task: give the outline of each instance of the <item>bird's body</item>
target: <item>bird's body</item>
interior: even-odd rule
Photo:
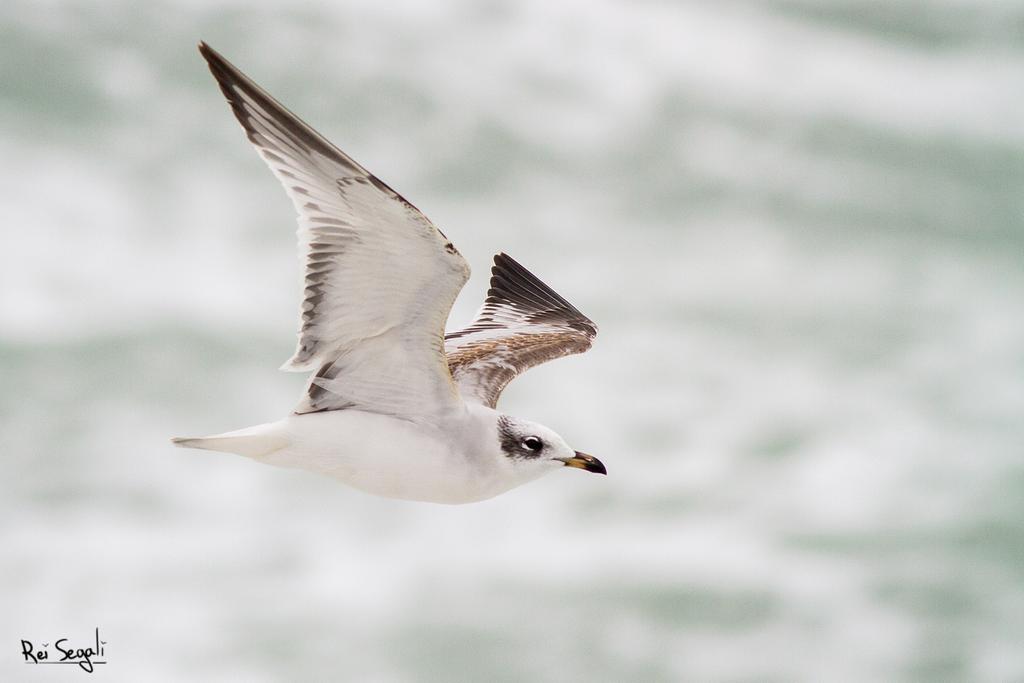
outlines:
[[[469,327],[444,335],[444,326],[453,301],[469,276],[469,266],[450,241],[415,207],[308,126],[208,46],[199,47],[251,142],[284,186],[299,214],[299,236],[306,268],[298,346],[283,369],[313,373],[295,412],[279,421],[208,437],[173,439],[180,446],[237,453],[271,465],[298,468],[325,474],[366,492],[384,497],[444,503],[465,503],[488,499],[564,465],[604,474],[605,467],[594,457],[574,451],[551,429],[497,412],[496,403],[504,386],[525,369],[547,360],[587,350],[596,334],[595,324],[509,256],[496,255],[487,299]]]
[[[493,497],[544,474],[544,469],[517,471],[507,457],[501,454],[496,429],[499,413],[486,407],[467,404],[464,410],[434,424],[419,424],[388,416],[359,410],[330,411],[290,415],[278,421],[204,439],[204,448],[242,454],[266,464],[316,472],[338,480],[367,493],[390,498],[452,504],[475,502]]]

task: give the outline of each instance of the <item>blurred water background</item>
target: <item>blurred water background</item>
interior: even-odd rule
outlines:
[[[992,0],[732,0],[724,2],[240,2],[7,2],[0,14],[0,428],[4,476],[0,477],[0,679],[65,681],[81,673],[21,663],[19,638],[88,640],[100,626],[110,662],[95,675],[111,680],[605,681],[1024,681],[1024,77],[1024,3]],[[378,500],[309,474],[269,468],[231,455],[172,449],[169,436],[215,432],[278,418],[294,406],[304,378],[274,370],[292,352],[299,288],[292,207],[235,122],[194,46],[204,38],[350,154],[422,208],[456,244],[475,269],[449,324],[466,323],[483,297],[491,254],[509,251],[600,324],[593,351],[534,370],[507,389],[502,409],[548,424],[609,465],[608,478],[563,471],[486,503],[457,508]]]

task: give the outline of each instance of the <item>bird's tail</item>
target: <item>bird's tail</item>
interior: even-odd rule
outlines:
[[[252,458],[263,458],[289,445],[290,441],[279,423],[268,423],[221,434],[202,437],[174,437],[171,442],[180,447],[201,449],[233,453]]]

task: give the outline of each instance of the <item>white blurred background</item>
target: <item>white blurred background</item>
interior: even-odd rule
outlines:
[[[732,0],[725,2],[301,2],[7,2],[0,5],[0,246],[0,680],[66,680],[83,673],[21,663],[20,638],[86,640],[100,627],[110,663],[94,675],[108,680],[600,681],[1007,681],[1024,679],[1024,43],[1024,3],[993,0]],[[501,408],[548,424],[609,465],[608,478],[563,471],[486,503],[453,508],[375,499],[313,475],[265,467],[232,455],[172,449],[169,436],[220,431],[278,418],[294,406],[304,378],[274,370],[292,352],[299,290],[292,207],[235,122],[194,46],[204,38],[329,138],[428,213],[476,269],[450,321],[464,324],[483,298],[491,254],[508,251],[599,323],[602,331],[592,352],[535,369],[508,388]]]

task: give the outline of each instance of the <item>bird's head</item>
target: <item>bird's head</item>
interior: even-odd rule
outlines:
[[[498,434],[501,451],[516,471],[526,476],[539,476],[548,471],[563,467],[572,467],[599,474],[607,474],[607,470],[601,461],[594,457],[570,448],[562,438],[552,430],[542,425],[525,420],[501,414],[498,419]]]

